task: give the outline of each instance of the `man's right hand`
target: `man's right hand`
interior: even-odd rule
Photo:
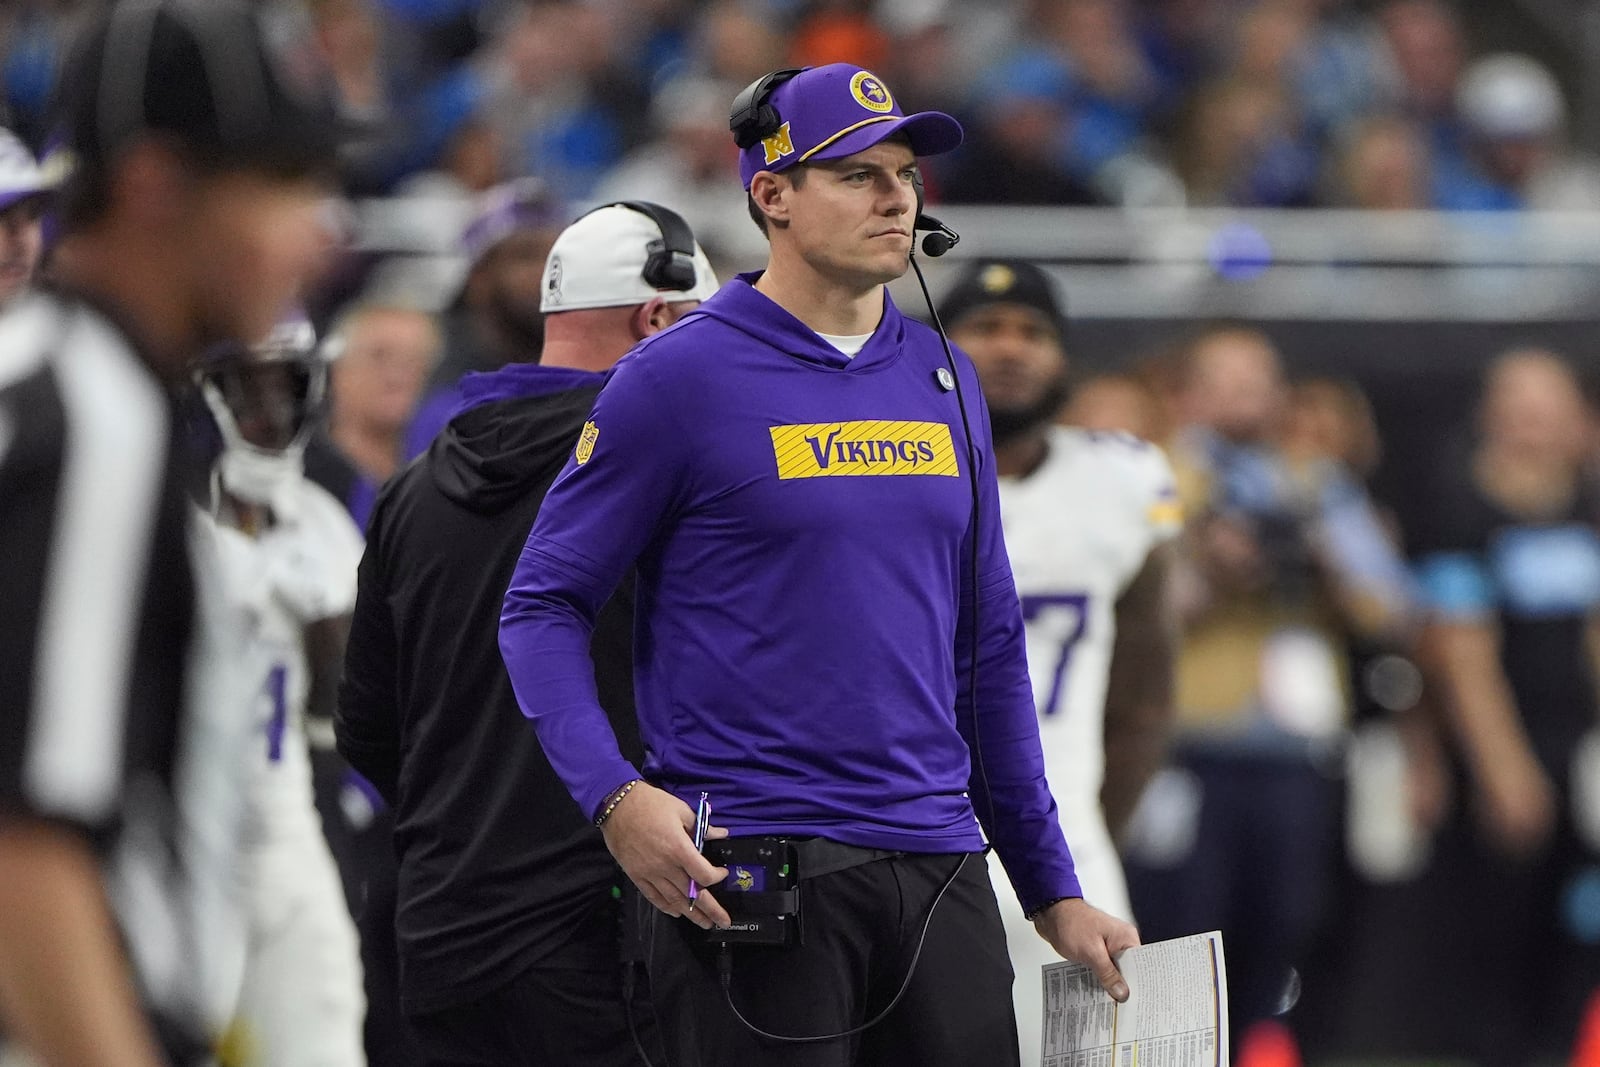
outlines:
[[[729,915],[704,887],[723,881],[729,871],[711,864],[694,847],[692,836],[696,813],[678,797],[641,781],[620,801],[601,827],[605,842],[620,866],[650,903],[668,915],[684,915],[703,929],[729,925]],[[727,828],[711,826],[707,831],[708,840],[727,837]],[[692,905],[687,895],[691,878],[701,887]]]

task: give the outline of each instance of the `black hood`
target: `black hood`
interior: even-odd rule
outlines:
[[[452,501],[475,512],[490,514],[500,512],[525,495],[530,485],[549,484],[564,465],[600,390],[598,385],[541,395],[509,398],[471,408],[453,418],[429,446],[428,463],[437,487]]]

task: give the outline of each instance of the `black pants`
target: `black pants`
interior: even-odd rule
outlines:
[[[581,966],[536,965],[503,986],[466,1003],[409,1016],[410,1025],[430,1067],[642,1067],[642,1061],[629,1030],[619,967],[588,964]],[[638,1037],[658,1067],[663,1059],[656,1036],[654,1015],[648,1001],[648,984],[641,975],[629,1005]]]
[[[800,883],[804,944],[793,948],[734,947],[730,987],[733,1004],[750,1023],[773,1034],[797,1036],[837,1033],[859,1025],[883,1011],[904,982],[932,901],[959,862],[962,869],[936,908],[908,989],[889,1017],[860,1035],[807,1045],[773,1041],[755,1035],[731,1013],[717,975],[717,948],[688,919],[670,918],[650,909],[648,947],[653,996],[670,1067],[848,1067],[913,1063],[925,1067],[1016,1066],[1018,1049],[1011,995],[1012,975],[1004,931],[982,855],[896,855]]]

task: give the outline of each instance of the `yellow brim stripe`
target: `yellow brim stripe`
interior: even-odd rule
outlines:
[[[872,124],[888,121],[898,121],[905,117],[897,115],[883,115],[867,119],[847,127],[839,131],[815,146],[799,157],[796,163],[803,163],[815,154],[829,146],[845,136],[859,129]]]

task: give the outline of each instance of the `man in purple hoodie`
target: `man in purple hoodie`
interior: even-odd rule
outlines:
[[[1016,1063],[1007,943],[981,857],[986,831],[1040,933],[1066,957],[1086,961],[1118,1000],[1128,994],[1110,956],[1138,941],[1133,927],[1085,904],[1044,776],[1018,603],[1001,535],[989,424],[971,362],[960,356],[958,393],[937,334],[899,314],[884,286],[908,270],[916,203],[916,156],[950,151],[961,142],[960,125],[939,112],[905,116],[877,76],[845,63],[768,76],[736,101],[736,137],[752,213],[772,244],[767,270],[739,278],[618,363],[528,539],[507,594],[499,640],[518,699],[558,774],[648,902],[651,983],[672,1064]],[[779,838],[796,843],[802,944],[784,948],[716,947],[729,913],[703,886],[727,877],[694,849],[690,800],[707,793],[717,818],[707,837]],[[641,770],[623,758],[596,698],[588,635],[611,588],[637,564],[635,688],[646,757]]]

